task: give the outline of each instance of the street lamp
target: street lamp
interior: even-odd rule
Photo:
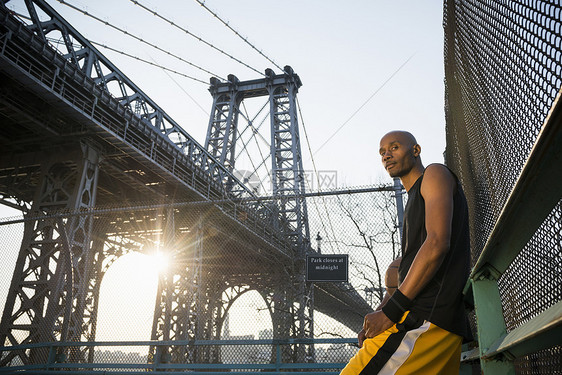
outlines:
[[[317,245],[318,254],[319,253],[321,253],[321,246],[322,236],[321,238],[319,231],[316,237]]]

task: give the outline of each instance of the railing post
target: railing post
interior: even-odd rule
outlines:
[[[404,207],[403,206],[403,188],[399,178],[393,178],[394,184],[393,186],[395,194],[394,195],[396,202],[398,225],[400,235],[400,239],[402,238],[403,226]]]
[[[52,367],[49,365],[56,363],[57,361],[57,349],[53,344],[49,345],[49,352],[47,360],[47,364],[46,369],[48,370]]]
[[[279,372],[280,370],[282,354],[281,348],[281,344],[279,340],[274,340],[274,345],[276,345],[276,363],[275,361],[276,367],[275,365],[276,372]]]
[[[158,369],[160,362],[161,364],[162,346],[156,344],[155,353],[153,364],[153,369],[156,370]]]
[[[499,274],[492,273],[488,268],[475,276],[471,279],[474,298],[477,324],[480,357],[486,353],[492,344],[500,337],[506,333],[506,328],[500,296],[497,281]],[[484,375],[515,375],[515,370],[511,360],[487,360],[480,358],[481,370]]]

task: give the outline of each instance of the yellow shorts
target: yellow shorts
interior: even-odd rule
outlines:
[[[426,374],[430,375],[445,374],[459,374],[462,338],[431,323],[420,319],[415,319],[410,312],[406,312],[399,323],[394,325],[386,331],[371,339],[366,339],[362,347],[342,371],[340,375],[394,374],[398,375],[413,374]]]

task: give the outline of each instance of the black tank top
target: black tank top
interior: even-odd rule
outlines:
[[[470,264],[470,246],[467,202],[457,177],[453,174],[456,181],[456,187],[453,198],[454,205],[450,248],[442,264],[433,278],[414,300],[410,310],[418,316],[448,331],[459,335],[470,341],[472,337],[464,307],[462,291],[469,276]],[[404,280],[416,255],[427,236],[425,221],[425,201],[421,194],[422,174],[408,192],[408,200],[405,211],[403,228],[402,247],[402,258],[399,269],[400,283]]]

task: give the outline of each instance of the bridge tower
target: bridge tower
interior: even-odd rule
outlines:
[[[309,237],[306,202],[301,196],[305,191],[305,181],[300,144],[296,99],[297,91],[303,85],[300,79],[290,66],[285,66],[283,74],[276,75],[271,69],[267,69],[265,78],[241,82],[233,75],[228,75],[228,81],[223,83],[212,77],[210,91],[213,97],[213,107],[209,123],[205,146],[208,151],[232,173],[235,166],[235,150],[239,131],[238,126],[239,109],[243,99],[264,96],[268,96],[270,112],[272,189],[274,197],[279,198],[278,208],[282,224],[277,223],[294,244],[304,249]]]
[[[248,98],[267,97],[270,112],[272,189],[276,204],[272,208],[275,212],[273,225],[293,244],[294,251],[291,269],[285,269],[274,275],[270,275],[272,282],[267,286],[257,286],[271,308],[274,333],[275,338],[309,338],[313,336],[313,286],[305,281],[305,256],[310,247],[306,203],[302,195],[306,191],[300,146],[296,98],[297,93],[303,82],[290,66],[286,66],[282,74],[276,74],[268,68],[264,78],[242,82],[235,75],[229,75],[226,83],[215,78],[211,79],[210,91],[213,98],[213,106],[209,122],[205,146],[216,162],[224,166],[231,173],[213,176],[228,189],[233,189],[233,184],[229,183],[235,170],[237,141],[239,132],[238,123],[241,103]],[[193,304],[199,295],[214,296],[218,301],[225,290],[224,283],[203,283],[200,263],[182,273],[191,275],[189,280],[183,280],[183,284],[175,284],[171,291],[165,280],[161,280],[154,319],[152,340],[162,340],[183,337],[179,332],[180,326],[171,323],[187,316],[191,321],[188,325],[191,329],[186,338],[219,338],[226,312],[223,306],[199,300],[198,313],[194,314],[195,304],[175,305],[175,310],[171,314],[165,302],[173,292],[178,295],[193,295]],[[311,346],[296,345],[283,353],[284,361],[304,361],[313,355]],[[188,361],[195,353],[171,353],[171,361]],[[217,353],[198,353],[198,357],[212,359]],[[181,280],[178,273],[174,279]],[[199,248],[196,253],[203,252]]]
[[[65,153],[43,154],[39,187],[36,191],[31,209],[27,212],[23,238],[0,326],[0,341],[3,346],[55,341],[81,341],[83,335],[88,337],[88,328],[84,329],[83,321],[89,319],[94,299],[87,297],[92,295],[92,276],[96,267],[95,251],[91,245],[93,236],[93,215],[56,215],[57,211],[75,212],[94,208],[95,202],[100,155],[94,146],[82,142],[81,149]],[[16,353],[24,363],[44,362],[48,353],[46,349],[33,349],[29,354],[13,352],[0,360],[0,366],[9,362]]]
[[[313,338],[313,285],[306,282],[305,258],[310,246],[309,241],[310,237],[306,201],[302,196],[305,192],[305,180],[300,143],[296,99],[297,92],[302,83],[291,67],[285,66],[283,77],[286,81],[282,84],[274,84],[274,75],[271,69],[266,70],[270,108],[272,179],[273,195],[278,198],[279,220],[284,221],[279,227],[296,246],[295,261],[289,271],[294,279],[289,281],[288,289],[282,283],[274,284],[279,286],[274,300],[278,303],[280,296],[282,301],[286,301],[292,306],[283,306],[274,310],[274,332],[280,335],[298,338]],[[305,361],[313,356],[313,348],[299,345],[292,348],[290,355],[294,361]],[[290,307],[291,317],[286,316],[286,307]],[[292,320],[291,324],[286,324],[287,319]]]

